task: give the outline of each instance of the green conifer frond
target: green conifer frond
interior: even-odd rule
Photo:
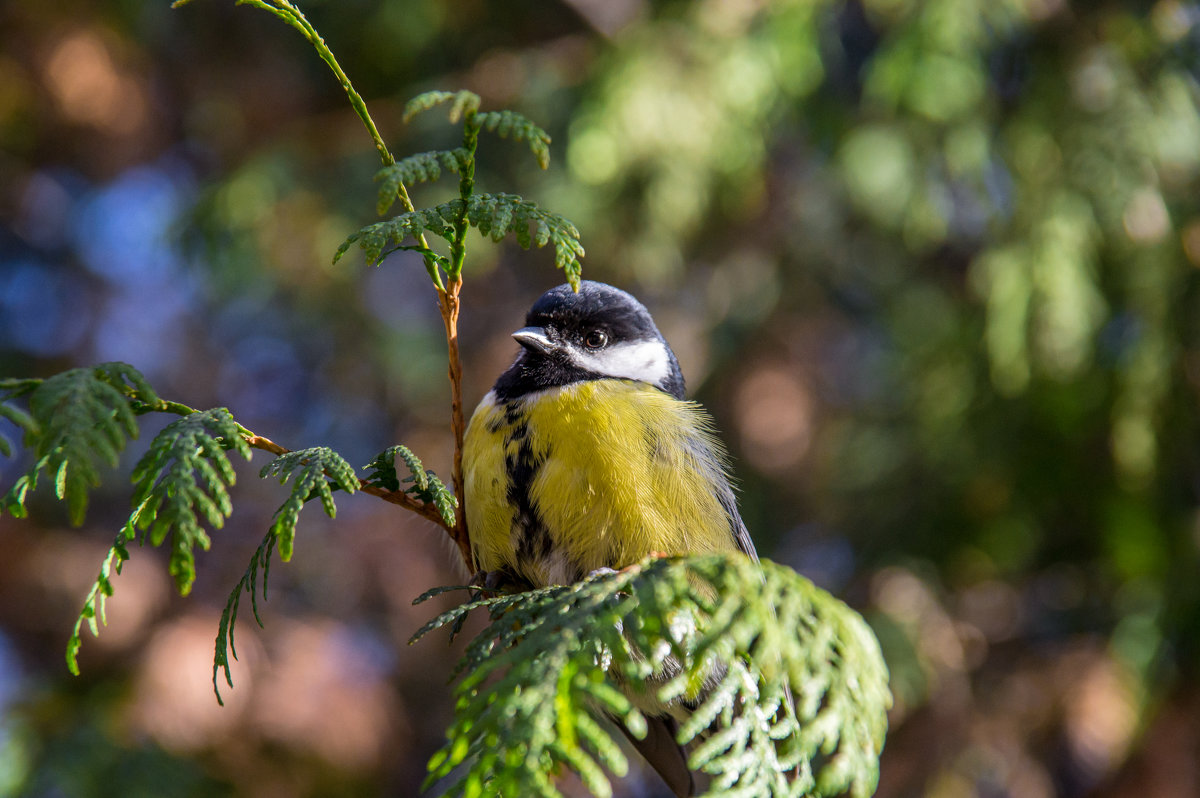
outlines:
[[[385,167],[376,174],[375,180],[380,183],[377,201],[377,213],[381,215],[387,212],[396,199],[400,186],[435,181],[441,176],[442,170],[457,173],[461,167],[471,156],[466,150],[459,148],[454,150],[425,152],[406,157],[389,166]]]
[[[405,239],[415,239],[424,232],[430,232],[450,242],[453,238],[454,203],[461,203],[461,200],[454,200],[432,208],[420,209],[404,213],[387,221],[379,222],[366,226],[350,236],[340,245],[333,258],[336,264],[356,241],[364,251],[367,264],[378,265],[385,256],[396,249],[411,249],[419,251],[444,265],[446,261],[445,257],[417,245],[403,246]]]
[[[218,703],[223,706],[223,701],[219,689],[219,674],[223,671],[226,683],[233,688],[230,658],[237,659],[234,637],[234,630],[243,591],[250,595],[254,618],[260,627],[264,625],[258,610],[257,599],[259,594],[258,577],[260,569],[262,574],[262,597],[266,600],[271,553],[277,542],[277,535],[273,529],[268,531],[254,553],[244,574],[228,597],[220,619],[215,646],[212,682]]]
[[[503,138],[510,138],[516,141],[527,141],[541,169],[548,169],[550,159],[549,146],[551,139],[546,131],[521,114],[508,110],[476,113],[472,119],[472,123]]]
[[[579,261],[585,254],[577,228],[561,215],[544,210],[534,203],[512,194],[472,194],[467,201],[457,198],[431,208],[405,213],[386,221],[366,226],[346,239],[335,254],[335,263],[356,241],[364,251],[368,263],[376,264],[395,248],[421,249],[415,246],[402,246],[403,242],[427,230],[452,242],[454,232],[453,224],[465,210],[467,222],[495,242],[512,233],[522,248],[543,247],[551,243],[555,248],[555,264],[564,270],[568,282],[576,288],[581,278],[582,267]],[[437,256],[443,264],[446,259]]]
[[[331,518],[337,517],[332,491],[339,488],[351,494],[357,491],[359,484],[355,471],[341,456],[328,447],[315,447],[287,453],[268,463],[261,471],[260,477],[278,476],[281,484],[293,479],[290,496],[275,513],[270,534],[275,536],[281,559],[285,562],[289,561],[293,552],[295,529],[303,505],[310,499],[319,497],[327,515]]]
[[[130,365],[122,362],[108,362],[95,366],[92,370],[98,379],[102,380],[138,403],[148,405],[158,402],[159,398],[154,390],[139,371]]]
[[[447,525],[454,524],[457,501],[452,492],[432,470],[425,469],[419,458],[404,445],[395,445],[378,454],[365,468],[369,470],[367,482],[392,491],[400,490],[402,481],[410,484],[404,491],[427,503],[434,505]],[[401,458],[407,467],[410,475],[401,480],[396,469],[396,456]]]
[[[134,492],[132,500],[135,509],[129,520],[155,546],[162,545],[169,532],[172,536],[169,570],[181,595],[188,594],[195,579],[195,546],[208,550],[211,541],[201,525],[201,518],[215,529],[220,529],[233,509],[227,488],[235,483],[235,473],[226,452],[233,449],[249,461],[252,451],[239,432],[239,427],[226,408],[214,408],[185,416],[171,423],[158,434],[133,471]]]
[[[56,497],[67,502],[71,523],[81,525],[86,512],[89,489],[99,485],[101,465],[115,467],[128,440],[138,436],[137,421],[130,402],[157,402],[157,397],[139,372],[123,363],[107,363],[91,368],[71,369],[42,381],[10,380],[0,387],[6,393],[5,400],[28,393],[30,411],[26,414],[8,405],[2,414],[23,428],[25,445],[33,450],[35,464],[20,477],[0,502],[0,508],[17,517],[26,516],[25,500],[29,492],[35,489],[41,472],[54,475]]]
[[[114,594],[114,588],[111,579],[113,573],[120,574],[123,563],[129,559],[129,554],[125,544],[137,535],[133,525],[134,513],[120,531],[101,564],[100,571],[87,596],[67,644],[66,658],[69,671],[76,676],[80,673],[77,657],[82,644],[82,628],[85,622],[89,627],[93,637],[99,637],[99,625],[106,625],[106,599]]]
[[[735,555],[649,560],[619,572],[594,575],[580,583],[479,600],[444,613],[417,633],[414,640],[438,627],[458,624],[472,609],[487,608],[493,623],[470,643],[460,667],[456,716],[447,744],[430,762],[430,783],[461,767],[465,771],[443,795],[560,795],[547,774],[563,767],[579,773],[596,796],[612,794],[599,764],[620,776],[627,766],[609,731],[598,725],[595,709],[626,720],[636,732],[644,720],[625,697],[643,692],[665,700],[685,697],[697,706],[680,728],[680,742],[691,744],[689,765],[713,775],[710,796],[869,796],[876,784],[890,698],[887,671],[873,636],[859,615],[788,568]]]
[[[470,197],[467,207],[467,220],[483,234],[497,242],[510,233],[514,234],[519,245],[526,250],[535,245],[540,248],[550,243],[555,246],[555,265],[563,269],[570,284],[578,290],[582,267],[578,260],[586,254],[580,242],[579,231],[571,222],[560,215],[542,209],[534,203],[512,194],[499,193],[495,194],[477,194]]]
[[[433,108],[446,102],[452,102],[449,118],[452,123],[456,123],[465,116],[473,115],[479,107],[481,101],[479,96],[473,92],[462,90],[457,92],[435,91],[424,92],[408,101],[402,115],[402,121],[406,123],[418,114]]]
[[[219,675],[223,672],[228,686],[233,687],[229,657],[237,658],[234,642],[234,633],[242,592],[248,593],[251,598],[253,614],[257,623],[263,625],[258,609],[258,573],[262,573],[262,597],[266,600],[271,555],[276,546],[283,561],[289,561],[293,552],[295,530],[299,515],[308,500],[319,497],[327,515],[332,518],[337,515],[332,493],[337,488],[353,494],[360,486],[353,468],[339,455],[328,447],[315,447],[285,453],[267,464],[260,473],[260,477],[277,476],[282,485],[292,480],[291,494],[275,513],[272,525],[255,551],[244,574],[229,596],[220,619],[214,654],[213,685],[218,702],[224,705],[219,690]]]
[[[28,436],[36,431],[37,425],[31,415],[6,401],[10,398],[13,398],[11,394],[0,401],[0,417],[9,420],[21,430],[24,436]],[[0,434],[0,453],[7,457],[12,455],[12,443],[4,436]]]

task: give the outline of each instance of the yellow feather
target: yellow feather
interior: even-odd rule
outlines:
[[[522,397],[519,412],[509,412],[486,397],[470,421],[464,448],[465,495],[468,524],[478,564],[485,570],[508,569],[539,585],[568,581],[602,566],[621,568],[653,552],[672,554],[738,550],[726,513],[717,496],[717,481],[724,479],[723,449],[712,434],[710,418],[698,404],[679,400],[641,382],[608,379],[576,383]],[[511,494],[510,466],[524,457],[537,463],[528,490],[531,505],[549,540],[548,551],[519,551],[528,518],[520,519]]]

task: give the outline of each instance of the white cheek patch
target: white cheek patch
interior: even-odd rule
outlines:
[[[661,341],[642,341],[631,343],[617,344],[595,352],[571,350],[571,358],[576,364],[589,371],[611,377],[638,380],[659,386],[670,374],[670,361],[667,349]]]

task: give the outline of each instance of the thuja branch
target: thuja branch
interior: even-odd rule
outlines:
[[[451,403],[452,425],[455,441],[453,484],[455,493],[459,497],[455,527],[449,527],[435,508],[400,491],[392,492],[376,487],[363,487],[367,492],[416,512],[443,527],[455,542],[468,568],[474,570],[467,533],[462,495],[462,447],[465,427],[461,394],[462,369],[458,345],[457,326],[462,265],[465,254],[464,238],[468,225],[464,217],[457,232],[449,281],[443,281],[437,257],[422,232],[416,233],[417,250],[421,252],[426,270],[437,293],[447,339],[452,399]],[[245,4],[264,10],[281,19],[304,35],[333,73],[344,90],[353,108],[366,128],[385,168],[396,162],[382,138],[362,98],[324,40],[298,7],[288,0],[236,0],[239,5]],[[247,440],[251,445],[279,455],[288,451],[258,436],[248,435]],[[403,182],[396,184],[396,195],[406,211],[413,212],[414,206]],[[468,193],[473,182],[473,164],[466,184]],[[172,7],[183,5],[189,0],[176,0]],[[468,124],[469,136],[479,131]]]
[[[359,478],[358,483],[361,491],[402,507],[416,513],[441,527],[457,542],[457,536],[454,529],[448,526],[437,507],[431,503],[423,501],[401,490],[391,490],[372,484],[367,480]],[[244,438],[249,446],[273,453],[277,458],[292,451],[264,437],[251,433]]]
[[[282,20],[302,34],[333,73],[345,92],[354,110],[366,128],[384,166],[392,166],[395,161],[371,116],[364,100],[355,88],[333,53],[315,28],[308,20],[300,9],[289,0],[236,0],[236,5],[248,5],[268,12]],[[423,253],[426,270],[439,294],[445,290],[435,257],[427,253],[432,253],[423,235],[417,235],[418,241]],[[414,206],[403,183],[397,186],[397,196],[402,206],[408,211],[414,210]],[[174,0],[172,8],[181,7],[192,0]]]
[[[410,495],[402,490],[391,490],[370,484],[367,480],[359,479],[359,486],[362,491],[409,510],[442,527],[463,550],[457,532],[447,524],[437,507]],[[153,412],[163,412],[181,416],[190,415],[201,411],[179,402],[158,399],[151,402],[131,400],[131,408],[135,414],[141,415]],[[277,457],[290,453],[292,450],[276,443],[267,437],[256,434],[240,424],[236,424],[237,431],[249,447],[267,452]],[[461,494],[461,456],[456,461],[455,489]],[[470,567],[469,546],[464,552],[464,558]],[[456,337],[452,352],[457,358],[457,341]],[[461,382],[461,365],[456,373]],[[461,433],[457,439],[461,447]]]
[[[463,151],[467,154],[460,168],[459,191],[463,204],[461,213],[455,223],[455,230],[450,249],[451,260],[448,270],[448,291],[438,292],[449,350],[448,366],[452,392],[451,401],[452,430],[454,438],[454,456],[452,470],[452,479],[455,495],[459,497],[455,528],[451,533],[469,571],[473,573],[477,570],[471,550],[466,519],[462,456],[465,432],[465,422],[461,392],[462,370],[457,330],[457,322],[460,306],[459,299],[462,282],[462,270],[465,260],[465,237],[470,225],[467,216],[468,200],[474,192],[475,170],[475,153],[477,149],[479,127],[474,122],[474,113],[468,110],[464,118]]]
[[[459,498],[456,509],[454,529],[447,529],[457,546],[469,573],[477,571],[471,549],[466,519],[462,457],[465,429],[461,387],[462,383],[462,370],[457,329],[457,321],[459,313],[459,294],[462,284],[461,276],[450,277],[447,290],[439,293],[440,307],[445,327],[448,346],[448,369],[451,386],[451,402],[452,430],[454,438],[454,456],[452,470],[452,482],[455,495]]]
[[[467,531],[463,496],[462,451],[465,428],[461,393],[462,371],[457,332],[462,267],[465,256],[465,236],[468,225],[464,217],[457,227],[448,284],[443,282],[436,258],[422,232],[415,236],[427,272],[436,290],[447,338],[449,366],[448,373],[451,385],[451,413],[455,447],[452,479],[455,495],[459,497],[455,528],[448,528],[436,509],[402,492],[395,493],[372,487],[368,492],[417,512],[445,529],[458,547],[466,565],[471,572],[475,571]],[[334,74],[346,93],[352,106],[366,128],[385,167],[393,165],[395,160],[383,140],[362,98],[321,36],[300,10],[288,0],[238,0],[238,4],[247,4],[273,13],[303,34]],[[473,186],[474,166],[472,157],[469,169],[465,169],[459,188],[469,196]],[[404,184],[397,184],[397,197],[406,211],[414,211],[414,206]],[[474,142],[479,129],[468,123],[464,137],[471,139],[470,151],[474,153]]]

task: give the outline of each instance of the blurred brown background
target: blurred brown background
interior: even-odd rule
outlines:
[[[542,174],[521,145],[484,137],[480,189],[517,191],[575,221],[588,250],[584,275],[629,288],[649,305],[679,355],[693,395],[707,404],[735,455],[744,515],[763,555],[791,565],[862,610],[881,637],[896,695],[879,796],[1194,796],[1200,794],[1200,413],[1200,5],[1179,0],[789,0],[508,0],[344,0],[303,4],[359,88],[397,155],[455,145],[455,133],[437,112],[401,126],[402,102],[424,88],[474,89],[488,108],[515,107],[554,135],[551,170]],[[291,448],[329,444],[357,466],[391,443],[405,442],[445,476],[450,456],[443,339],[424,269],[402,253],[369,270],[356,254],[332,268],[331,253],[346,235],[373,220],[375,152],[335,81],[302,38],[267,14],[223,0],[199,0],[172,12],[164,0],[0,1],[0,376],[47,375],[74,365],[122,359],[143,371],[162,395],[199,407],[228,406],[244,425]],[[174,596],[160,550],[134,548],[99,640],[85,639],[78,679],[65,672],[63,644],[104,553],[129,510],[127,471],[105,481],[81,530],[43,493],[29,521],[0,518],[0,796],[413,796],[450,716],[447,676],[459,650],[437,635],[410,648],[407,637],[442,605],[410,606],[427,587],[459,581],[440,531],[368,496],[340,497],[336,523],[311,509],[302,516],[294,561],[274,566],[262,630],[243,612],[234,687],[216,707],[209,672],[219,611],[285,494],[256,476],[262,453],[240,469],[233,518],[202,557],[193,596]],[[532,299],[561,280],[548,254],[475,242],[468,260],[462,328],[468,405],[475,403],[516,350],[509,337]],[[653,777],[622,783],[626,797],[662,794]],[[449,182],[413,192],[428,205],[454,191]],[[4,490],[26,465],[20,457],[0,462]],[[129,463],[165,421],[149,419]]]

